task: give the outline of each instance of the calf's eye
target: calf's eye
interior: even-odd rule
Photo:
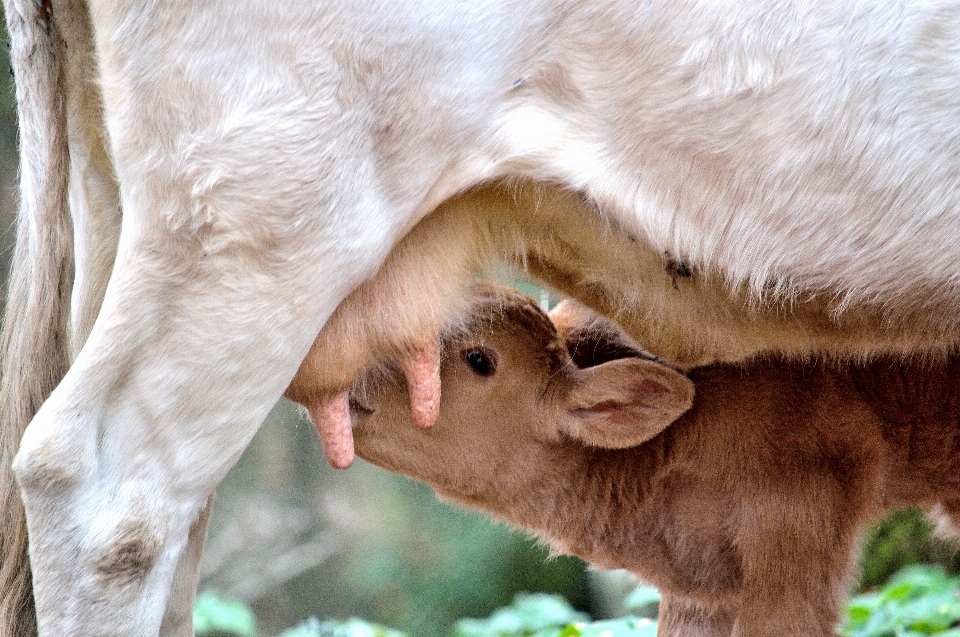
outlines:
[[[481,348],[473,348],[475,349],[466,350],[463,354],[464,359],[474,372],[479,375],[484,377],[493,375],[496,370],[496,364],[493,356]]]

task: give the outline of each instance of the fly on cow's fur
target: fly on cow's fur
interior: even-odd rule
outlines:
[[[437,334],[463,311],[462,292],[491,259],[504,259],[618,322],[635,341],[678,366],[737,360],[759,353],[863,359],[879,354],[938,354],[960,346],[960,7],[954,2],[865,0],[854,7],[840,0],[680,0],[663,4],[630,0],[394,0],[143,2],[119,0],[5,0],[21,132],[21,205],[2,341],[0,498],[7,513],[0,535],[0,635],[34,632],[33,596],[40,634],[189,635],[193,588],[211,494],[283,391],[312,407],[338,465],[352,458],[346,389],[370,361],[391,356],[405,367],[417,423],[428,428],[439,404]],[[672,273],[663,253],[679,261]]]
[[[673,288],[678,291],[680,289],[677,282],[678,278],[692,278],[693,272],[687,264],[681,260],[674,259],[668,252],[664,252],[664,256],[666,260],[665,270],[671,277]]]

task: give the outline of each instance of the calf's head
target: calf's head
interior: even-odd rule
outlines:
[[[531,299],[514,291],[490,286],[476,287],[470,311],[460,325],[449,327],[444,334],[441,374],[444,390],[435,427],[425,430],[411,426],[409,399],[401,370],[384,367],[372,369],[354,386],[351,396],[356,447],[360,456],[380,466],[427,482],[448,495],[460,495],[502,483],[542,458],[545,448],[556,450],[571,444],[608,448],[629,448],[655,436],[691,406],[693,383],[681,373],[656,361],[636,356],[607,360],[591,366],[578,367],[572,359],[565,338]],[[594,339],[592,346],[604,349],[603,344]]]

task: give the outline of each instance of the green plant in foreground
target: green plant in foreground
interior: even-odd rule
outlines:
[[[408,637],[405,633],[384,627],[354,618],[344,621],[334,621],[330,620],[322,621],[315,618],[311,619],[297,627],[283,632],[277,637]]]
[[[960,576],[947,576],[939,566],[915,565],[900,570],[879,590],[855,596],[847,606],[839,632],[846,637],[960,637]],[[450,637],[656,637],[657,623],[649,619],[632,616],[609,620],[591,622],[587,616],[575,610],[562,597],[546,594],[519,594],[511,605],[497,611],[487,619],[462,619],[454,626]],[[210,592],[198,597],[195,613],[196,633],[203,637],[230,635],[254,637],[253,614],[240,603],[223,600]],[[277,637],[412,637],[405,633],[357,619],[342,621],[322,621],[313,619]],[[648,608],[659,601],[659,593],[653,587],[639,587],[627,600],[627,608]]]
[[[845,622],[841,627],[841,633],[849,637],[918,637],[935,634],[941,637],[960,637],[960,598],[960,577],[948,576],[938,567],[915,565],[903,569],[893,576],[888,583],[875,592],[858,595],[848,604],[845,614]]]
[[[588,615],[573,610],[565,600],[557,596],[541,594],[519,594],[510,606],[499,609],[487,619],[463,619],[457,622],[453,631],[453,637],[497,637],[501,635],[537,635],[575,624],[583,624],[589,621]]]
[[[647,618],[629,617],[593,622],[584,614],[574,610],[565,600],[558,596],[543,594],[519,594],[511,605],[497,611],[487,619],[464,619],[457,622],[450,637],[656,637],[656,623]],[[321,621],[313,619],[297,628],[282,633],[279,637],[409,637],[408,635],[356,619],[351,619],[344,622]],[[652,601],[648,591],[643,597],[643,604]]]
[[[218,637],[222,635],[232,637],[256,637],[256,624],[254,614],[247,606],[240,602],[223,598],[213,591],[205,591],[196,598],[193,617],[195,633],[204,637]]]

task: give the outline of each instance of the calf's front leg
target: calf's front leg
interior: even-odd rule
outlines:
[[[690,600],[666,593],[664,593],[660,603],[658,615],[658,637],[731,637],[734,616],[728,606],[720,603],[710,606],[699,604]]]
[[[732,637],[835,637],[842,603],[856,554],[856,532],[862,518],[858,511],[858,502],[868,502],[867,496],[860,498],[856,491],[840,485],[832,475],[810,473],[800,484],[776,485],[776,478],[771,478],[760,496],[741,511],[739,546],[743,556],[743,578],[740,610],[733,626]]]

